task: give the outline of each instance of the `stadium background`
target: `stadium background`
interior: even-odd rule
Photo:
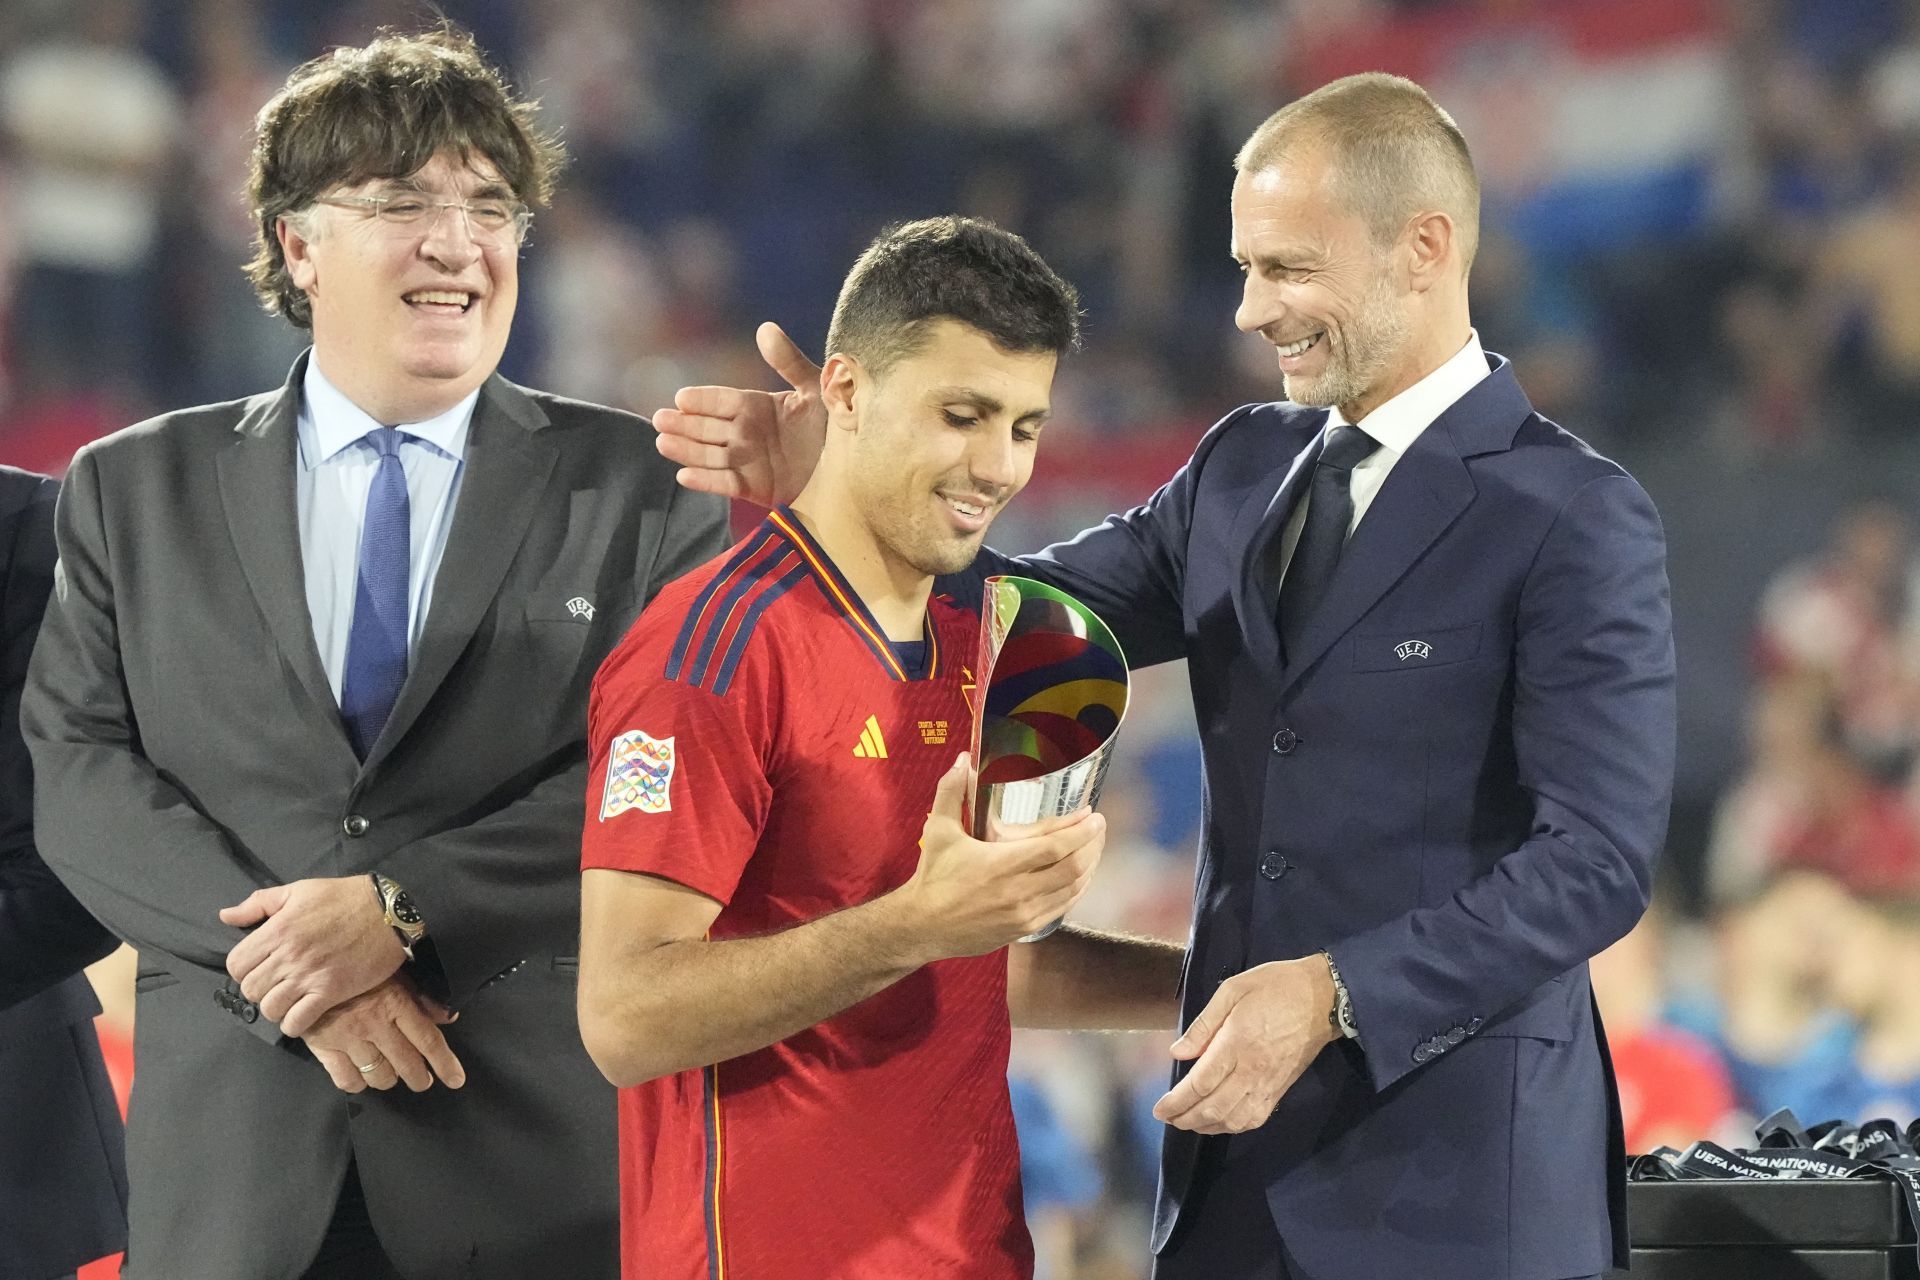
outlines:
[[[1668,526],[1681,673],[1681,768],[1654,918],[1595,965],[1637,1148],[1701,1136],[1739,1138],[1755,1114],[1790,1104],[1807,1120],[1920,1112],[1920,586],[1920,3],[1882,0],[528,0],[443,4],[544,106],[576,158],[555,207],[536,219],[506,373],[541,387],[648,412],[690,381],[765,383],[749,335],[770,317],[817,351],[840,274],[884,222],[952,210],[989,216],[1023,233],[1085,294],[1089,344],[1064,367],[1036,481],[994,531],[997,546],[1024,550],[1143,497],[1177,466],[1207,423],[1238,404],[1279,394],[1268,348],[1230,326],[1239,280],[1226,252],[1230,154],[1268,110],[1336,75],[1372,67],[1414,75],[1460,118],[1486,183],[1485,234],[1472,295],[1482,341],[1510,356],[1535,403],[1642,478]],[[252,115],[297,61],[390,23],[418,27],[432,11],[379,0],[5,0],[0,5],[0,461],[58,473],[79,443],[157,410],[276,386],[300,342],[260,312],[238,271],[250,229],[241,193]],[[1140,1276],[1165,1038],[1021,1035],[1013,1062],[1031,1217],[1049,1280]],[[1197,753],[1179,671],[1147,672],[1108,793],[1111,849],[1082,918],[1176,936],[1185,930],[1197,801]],[[124,1086],[132,967],[121,957],[95,971],[110,1008],[101,1025]]]

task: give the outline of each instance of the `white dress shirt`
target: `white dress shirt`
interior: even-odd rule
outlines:
[[[1350,538],[1396,463],[1435,420],[1490,373],[1477,333],[1470,330],[1468,340],[1461,350],[1429,374],[1373,410],[1361,423],[1349,424],[1359,427],[1380,446],[1350,471],[1350,493],[1354,510],[1348,533]],[[1282,580],[1299,541],[1311,495],[1310,476],[1300,499],[1289,518],[1282,541]],[[1349,425],[1338,407],[1333,407],[1321,434],[1322,442],[1335,427]]]
[[[381,425],[324,378],[317,357],[309,356],[298,414],[297,521],[308,605],[321,660],[337,703],[340,697],[357,588],[361,529],[380,454],[362,438]],[[407,481],[410,523],[409,612],[409,658],[415,654],[429,609],[433,583],[444,551],[464,467],[464,453],[478,390],[444,413],[425,422],[395,425],[407,435],[399,454]]]

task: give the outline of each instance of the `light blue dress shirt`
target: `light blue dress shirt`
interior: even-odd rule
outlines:
[[[368,496],[380,456],[362,437],[379,426],[394,425],[408,435],[399,453],[407,481],[410,514],[409,659],[414,658],[429,610],[434,580],[443,556],[464,468],[464,455],[478,390],[432,420],[411,424],[380,424],[325,379],[316,357],[309,356],[296,423],[298,444],[297,519],[309,611],[322,663],[338,705],[345,669],[357,583],[360,535]]]

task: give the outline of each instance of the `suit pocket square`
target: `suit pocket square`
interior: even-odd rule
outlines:
[[[1481,640],[1482,623],[1440,628],[1411,627],[1357,634],[1352,641],[1352,666],[1355,671],[1407,671],[1454,664],[1472,659],[1478,654]]]

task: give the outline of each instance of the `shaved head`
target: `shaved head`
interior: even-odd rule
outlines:
[[[1365,220],[1377,245],[1392,245],[1415,215],[1439,210],[1452,219],[1463,272],[1470,267],[1478,242],[1480,192],[1468,146],[1457,124],[1417,83],[1383,73],[1367,73],[1339,79],[1281,108],[1255,129],[1235,159],[1235,168],[1252,175],[1304,154],[1322,155],[1332,166],[1339,192],[1347,206]]]

